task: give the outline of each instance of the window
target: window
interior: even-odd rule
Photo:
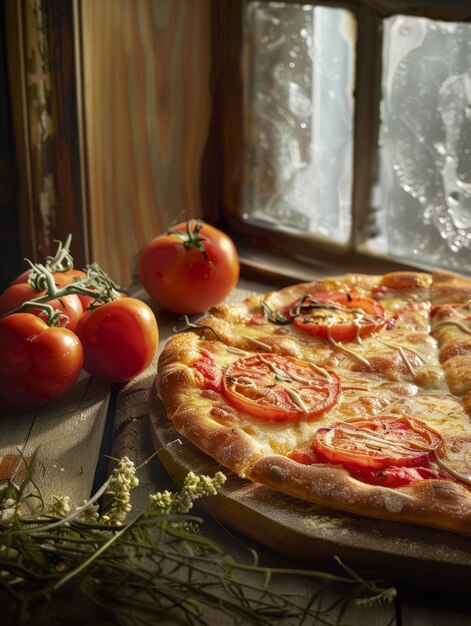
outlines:
[[[275,227],[314,232],[342,243],[348,243],[351,226],[352,152],[353,138],[353,89],[355,22],[351,12],[341,9],[260,2],[252,2],[248,8],[247,25],[251,62],[250,80],[248,87],[246,117],[249,129],[246,151],[248,179],[246,202],[253,210],[246,217]]]
[[[377,232],[370,242],[371,250],[386,245],[391,253],[403,258],[415,258],[433,264],[471,271],[471,25],[398,15],[388,18],[384,23],[382,120],[380,143],[380,174],[377,189]]]
[[[244,137],[244,168],[241,216],[245,224],[299,236],[357,252],[390,257],[424,267],[435,265],[471,273],[471,25],[465,23],[465,3],[445,3],[454,21],[444,21],[443,12],[421,16],[400,14],[401,2],[388,2],[398,8],[380,15],[368,7],[368,2],[333,6],[255,0],[245,4],[243,35]]]

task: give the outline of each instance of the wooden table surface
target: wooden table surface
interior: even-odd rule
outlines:
[[[138,466],[156,450],[150,436],[149,409],[150,395],[156,372],[156,357],[145,372],[121,388],[112,387],[91,379],[84,375],[69,394],[53,406],[25,413],[3,417],[0,432],[0,479],[18,476],[21,471],[19,452],[27,458],[36,450],[45,470],[37,479],[43,495],[66,494],[70,496],[72,506],[79,505],[103,483],[108,473],[108,456],[119,457],[126,455]],[[409,583],[391,580],[398,594],[395,602],[364,607],[351,604],[340,614],[340,608],[333,608],[329,617],[332,622],[340,624],[380,626],[458,626],[471,625],[471,610],[466,592],[467,586],[471,591],[471,579],[463,582],[460,594],[439,594],[440,582],[435,585],[433,594],[428,594]],[[198,512],[205,518],[204,531],[236,558],[249,547],[257,550],[262,565],[292,567],[295,563],[219,522],[206,506],[200,505]],[[157,456],[141,469],[139,486],[133,493],[134,511],[144,506],[149,494],[168,488],[175,488],[167,471]],[[157,306],[150,303],[156,312],[160,331],[159,352],[178,323],[178,317],[158,310]],[[233,297],[240,298],[250,291],[262,292],[274,287],[268,278],[242,279]],[[279,584],[283,592],[313,593],[313,582],[307,579],[285,577]],[[209,613],[204,617],[208,626],[228,626],[233,623],[229,617],[217,620]],[[332,586],[327,593],[326,600],[333,603],[344,591]],[[149,301],[142,289],[136,287],[131,294]],[[387,561],[381,576],[390,580]],[[315,561],[311,563],[312,569],[319,569]],[[172,624],[171,620],[158,623]],[[471,566],[471,550],[468,561]]]

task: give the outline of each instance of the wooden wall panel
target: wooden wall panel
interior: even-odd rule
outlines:
[[[126,286],[132,282],[137,253],[147,241],[173,223],[191,216],[206,217],[215,209],[207,205],[201,176],[212,114],[211,74],[212,70],[212,0],[81,0],[78,4],[81,31],[83,110],[86,144],[85,157],[87,176],[89,229],[91,241],[91,256],[118,282]]]
[[[21,255],[35,261],[44,261],[45,257],[56,250],[56,239],[64,240],[70,232],[74,232],[73,251],[77,264],[82,265],[87,257],[82,208],[77,117],[77,101],[73,38],[73,13],[72,0],[7,0],[4,5],[10,104],[12,141],[14,152],[15,201],[17,208],[17,225],[12,222],[9,235],[19,239]]]

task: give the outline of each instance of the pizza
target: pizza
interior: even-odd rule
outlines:
[[[159,357],[156,388],[168,416],[178,432],[227,469],[244,478],[313,503],[369,517],[418,524],[471,535],[471,279],[443,271],[426,272],[404,271],[380,275],[350,274],[297,284],[264,294],[249,296],[243,302],[216,306],[186,330],[171,336]]]

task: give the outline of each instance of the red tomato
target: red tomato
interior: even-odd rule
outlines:
[[[314,451],[329,462],[364,469],[381,470],[390,466],[411,467],[427,464],[433,452],[443,444],[442,436],[422,422],[409,417],[379,416],[370,418],[354,418],[318,429],[311,444]]]
[[[150,363],[155,354],[158,341],[158,329],[155,317],[151,309],[143,302],[133,298],[124,297],[117,300],[104,304],[93,310],[86,311],[77,326],[76,332],[82,343],[84,350],[84,368],[93,376],[104,381],[115,383],[128,381],[144,370]]]
[[[218,304],[230,293],[237,283],[240,269],[237,251],[231,239],[218,229],[199,221],[191,220],[190,222],[179,224],[172,230],[183,234],[180,236],[171,232],[156,237],[142,250],[139,260],[139,275],[141,283],[151,296],[169,311],[188,314],[201,313],[210,307]]]
[[[337,401],[340,390],[340,382],[335,374],[291,357],[268,354],[258,354],[235,361],[226,371],[223,382],[223,391],[230,402],[239,409],[248,413],[252,416],[268,421],[295,422],[304,419],[310,420],[328,410]]]
[[[27,283],[17,283],[9,286],[0,296],[0,315],[4,315],[14,310],[19,307],[25,302],[44,295],[45,291],[37,291]],[[75,331],[77,324],[83,313],[83,307],[77,295],[68,295],[48,302],[52,307],[59,310],[66,316],[67,320],[64,318],[64,323],[59,325],[66,326],[70,331]],[[42,317],[43,315],[42,310],[34,308],[27,312]]]
[[[13,408],[17,410],[50,404],[65,393],[75,382],[81,370],[83,358],[82,347],[76,335],[66,328],[50,327],[38,317],[29,313],[20,313],[10,315],[0,320],[0,412]]]
[[[347,293],[331,292],[310,294],[292,304],[287,312],[289,316],[293,318],[293,325],[302,330],[311,334],[333,339],[340,342],[347,342],[370,334],[380,329],[385,323],[385,312],[382,306],[369,297],[352,295]]]
[[[86,272],[76,269],[72,269],[65,272],[57,272],[53,273],[54,279],[57,286],[61,287],[71,283],[75,281],[86,277]],[[85,311],[93,300],[95,299],[91,296],[79,294],[76,294],[76,296],[79,300],[82,306],[83,311]]]

